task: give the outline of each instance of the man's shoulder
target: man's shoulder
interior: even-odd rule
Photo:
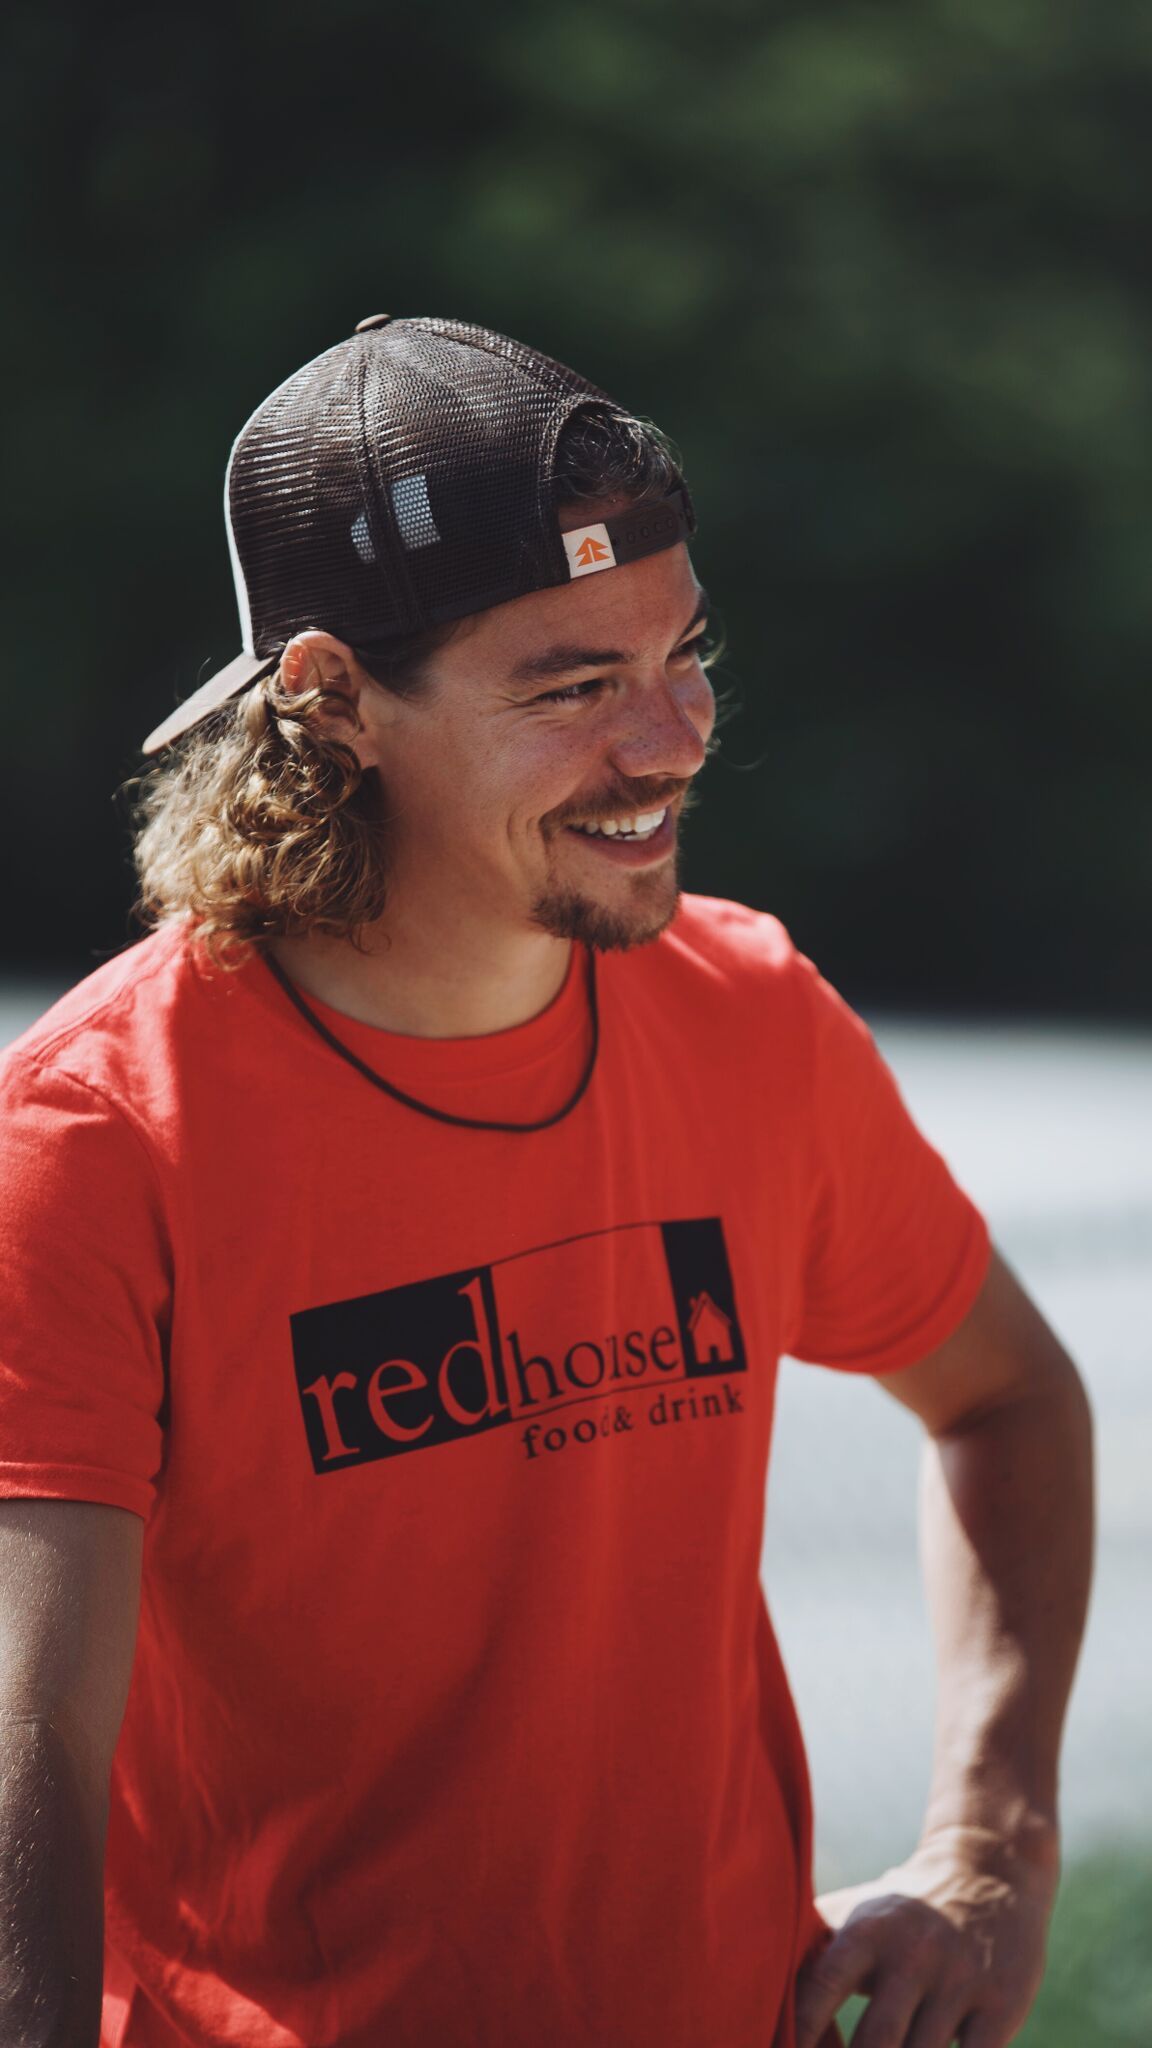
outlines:
[[[662,937],[667,950],[686,961],[741,976],[745,974],[786,976],[792,973],[801,959],[786,928],[776,916],[733,900],[686,893],[682,894],[675,918]]]
[[[62,1077],[107,1094],[131,1093],[143,1076],[155,1071],[174,1013],[196,1000],[200,982],[187,932],[182,925],[170,924],[131,946],[76,983],[0,1054],[0,1078],[12,1088],[30,1073]]]
[[[684,893],[673,921],[654,943],[617,957],[606,972],[633,1006],[647,1005],[674,1029],[678,1020],[700,1047],[709,1039],[735,1057],[742,1045],[759,1057],[766,1029],[793,1039],[807,1037],[814,969],[797,948],[778,917],[728,899]]]
[[[695,974],[697,991],[714,986],[720,999],[753,1017],[760,1029],[769,1015],[780,1029],[793,1028],[817,1049],[834,1057],[853,1042],[872,1043],[867,1024],[807,955],[798,948],[785,926],[773,915],[727,899],[683,895],[675,918],[660,939],[667,961],[679,963],[684,973]]]

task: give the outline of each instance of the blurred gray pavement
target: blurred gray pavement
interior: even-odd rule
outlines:
[[[1102,1532],[1093,1609],[1072,1708],[1064,1767],[1065,1840],[1071,1853],[1105,1842],[1152,1840],[1152,1034],[871,1020],[915,1117],[988,1216],[996,1241],[1082,1368],[1096,1413]],[[919,1426],[869,1382],[789,1361],[782,1375],[764,1554],[764,1576],[808,1742],[816,1805],[818,1874],[824,1886],[856,1881],[904,1854],[915,1840],[928,1780],[933,1685],[931,1651],[916,1559],[915,1515]]]

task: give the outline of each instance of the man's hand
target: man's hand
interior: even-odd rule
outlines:
[[[927,1839],[908,1861],[873,1882],[823,1896],[817,1904],[835,1936],[800,1976],[797,1998],[797,2048],[815,2048],[844,2002],[853,1995],[867,1995],[871,2002],[854,2036],[853,2048],[948,2048],[958,2037],[966,2048],[1006,2048],[1026,2019],[1043,1974],[1046,1930],[1057,1882],[1055,1844],[1043,1835],[1019,1849],[983,1829],[952,1826]]]

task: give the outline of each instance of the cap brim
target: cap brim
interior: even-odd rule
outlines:
[[[142,750],[146,755],[156,753],[186,731],[204,716],[277,667],[280,656],[265,657],[242,654],[212,676],[151,732],[143,743]]]

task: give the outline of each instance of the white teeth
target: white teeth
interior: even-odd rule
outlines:
[[[667,814],[667,806],[656,812],[638,815],[632,818],[604,821],[600,824],[586,824],[577,828],[591,835],[620,836],[631,838],[649,838],[662,824]]]

